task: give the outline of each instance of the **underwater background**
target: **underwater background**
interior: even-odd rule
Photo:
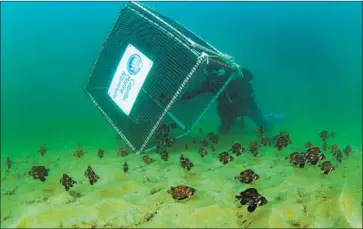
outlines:
[[[228,205],[227,201],[233,202],[233,197],[247,187],[234,182],[232,178],[252,163],[251,158],[228,169],[223,167],[220,172],[210,172],[218,181],[212,184],[206,182],[213,179],[208,173],[209,166],[220,166],[216,156],[203,164],[196,150],[190,153],[196,162],[195,179],[184,174],[178,163],[179,153],[184,150],[184,144],[170,154],[169,164],[153,164],[154,168],[138,171],[131,180],[125,180],[122,166],[125,160],[116,155],[121,143],[115,139],[115,132],[83,91],[101,48],[124,2],[1,2],[1,156],[2,168],[1,227],[66,227],[91,221],[99,226],[98,218],[107,224],[107,216],[123,208],[123,223],[116,220],[112,225],[151,227],[215,227],[219,226],[262,227],[361,227],[362,215],[362,36],[362,4],[358,2],[145,2],[144,4],[179,22],[220,50],[234,57],[238,63],[252,71],[255,77],[252,83],[255,91],[256,100],[264,114],[279,113],[286,116],[273,126],[276,133],[283,130],[289,133],[293,141],[292,149],[283,152],[276,167],[294,175],[295,184],[308,189],[315,185],[326,184],[334,187],[325,201],[331,201],[320,207],[328,211],[321,214],[317,202],[308,202],[315,211],[315,218],[306,217],[306,223],[291,223],[297,213],[292,213],[291,220],[274,221],[258,216],[244,216],[252,223],[245,225],[217,221],[218,217],[227,212],[238,218],[237,207]],[[323,129],[337,134],[329,144],[337,143],[342,148],[348,144],[352,146],[352,152],[337,169],[322,179],[318,169],[308,169],[305,175],[301,170],[295,171],[283,158],[296,149],[302,150],[305,142],[310,141],[320,145],[319,133]],[[195,220],[191,215],[192,201],[183,203],[170,203],[181,212],[179,217],[168,215],[171,210],[156,204],[161,211],[143,223],[137,224],[137,213],[144,212],[143,205],[153,208],[150,203],[173,200],[166,191],[171,185],[187,184],[201,184],[201,190],[208,194],[193,200],[202,207],[213,206],[205,212],[215,212],[205,221]],[[80,181],[87,166],[94,164],[100,171],[102,191],[84,184],[78,191],[83,196],[68,205],[76,204],[71,213],[65,207],[64,201],[69,197],[59,181],[63,173],[69,173]],[[266,196],[288,190],[288,186],[279,186],[273,177],[285,177],[268,167],[277,153],[272,149],[262,152],[258,164],[260,172],[271,178],[265,182],[261,180],[260,189],[276,187]],[[130,190],[138,190],[140,195],[147,185],[141,176],[146,173],[155,175],[154,185],[160,184],[160,196],[149,200],[144,195],[127,197]],[[33,179],[26,174],[32,166],[41,164],[50,167],[49,184]],[[216,113],[212,110],[201,120],[200,127],[206,132],[217,130],[219,123]],[[235,133],[224,137],[227,143],[253,139],[255,126],[251,123],[240,136]],[[78,141],[86,151],[84,160],[72,157]],[[294,205],[287,206],[288,201],[277,206],[286,206],[288,216],[298,208]],[[98,206],[99,213],[80,214],[94,205]],[[101,162],[97,155],[97,148],[105,149],[105,159]],[[140,156],[130,154],[130,170],[133,161],[140,164]],[[46,145],[47,151],[44,157],[39,155],[38,147]],[[14,166],[7,172],[5,162],[9,156]],[[228,200],[222,197],[224,191],[232,192]],[[38,218],[26,212],[42,212]],[[218,195],[207,192],[220,187]],[[4,195],[10,190],[15,190],[15,195]],[[108,199],[119,205],[113,209]],[[114,200],[123,195],[122,204]],[[170,168],[169,177],[157,177],[167,176],[165,168]],[[338,207],[337,200],[347,205]],[[105,190],[113,190],[104,197]],[[329,222],[334,217],[340,222]],[[207,216],[197,215],[198,220]],[[79,218],[73,217],[80,212]],[[45,200],[39,196],[48,196]],[[97,200],[103,203],[99,207]]]

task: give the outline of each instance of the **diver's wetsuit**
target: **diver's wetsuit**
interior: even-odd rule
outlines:
[[[225,133],[229,131],[236,120],[236,119],[240,118],[241,127],[243,127],[243,116],[248,116],[253,120],[256,125],[267,127],[267,122],[264,116],[254,101],[254,93],[250,82],[253,78],[253,74],[243,67],[242,70],[244,77],[240,77],[233,79],[218,98],[218,112],[221,119],[220,132]],[[201,88],[193,91],[184,93],[180,100],[189,100],[203,93],[211,93],[216,94],[226,81],[232,72],[232,70],[225,69],[225,73],[221,76],[216,73],[213,64],[208,69],[208,79],[204,81]]]

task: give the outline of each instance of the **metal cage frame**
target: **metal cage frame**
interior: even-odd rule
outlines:
[[[211,45],[203,40],[195,34],[188,30],[194,36],[208,44],[212,49],[203,46],[194,41],[190,38],[186,36],[171,25],[167,20],[171,20],[171,22],[183,28],[185,28],[177,22],[165,17],[161,18],[156,12],[152,12],[153,10],[149,9],[141,4],[133,1],[128,3],[122,8],[109,33],[106,38],[106,42],[108,40],[114,28],[123,9],[127,8],[152,23],[160,29],[164,31],[169,36],[176,40],[175,41],[180,43],[190,50],[197,57],[197,61],[184,80],[179,88],[165,107],[162,113],[142,144],[141,148],[137,149],[117,126],[102,108],[98,102],[90,92],[90,89],[87,87],[84,89],[92,101],[101,112],[106,119],[121,137],[130,148],[138,154],[149,151],[155,148],[155,146],[147,149],[145,148],[160,124],[164,119],[166,115],[170,115],[172,119],[178,122],[177,118],[173,117],[169,112],[174,103],[191,78],[194,76],[196,71],[202,63],[209,63],[210,59],[216,61],[215,59],[223,60],[224,63],[220,62],[221,66],[230,66],[239,67],[232,61],[230,56],[223,54]],[[226,83],[219,91],[216,96],[212,99],[204,110],[199,116],[192,127],[175,138],[180,138],[191,133],[191,131],[199,121],[211,105],[223,91],[233,77],[230,77]],[[104,49],[104,43],[97,57],[89,78],[91,78],[102,53]],[[152,20],[144,15],[152,16],[153,20]],[[169,31],[165,29],[165,27],[169,29]]]

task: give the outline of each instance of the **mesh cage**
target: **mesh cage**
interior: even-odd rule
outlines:
[[[215,99],[215,95],[209,95],[203,106],[198,106],[193,109],[192,101],[180,103],[178,98],[189,88],[197,87],[202,82],[204,68],[208,65],[209,55],[222,55],[219,51],[178,23],[157,13],[137,3],[132,2],[123,7],[112,29],[101,50],[85,90],[90,97],[108,121],[132,150],[140,153],[156,145],[158,127],[165,123],[173,125],[174,136],[181,137],[188,133],[208,107],[209,103]],[[190,107],[187,114],[185,114],[186,107]]]

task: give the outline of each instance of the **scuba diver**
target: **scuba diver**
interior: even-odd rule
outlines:
[[[254,101],[254,92],[250,83],[253,79],[253,74],[245,68],[237,67],[237,78],[231,80],[231,81],[217,99],[218,105],[218,112],[221,122],[219,129],[219,133],[227,133],[232,127],[236,120],[239,120],[240,127],[244,128],[244,117],[246,116],[250,117],[255,124],[259,127],[263,127],[264,129],[268,129],[268,123],[264,116]],[[186,92],[182,95],[181,100],[182,101],[188,100],[198,96],[204,93],[209,93],[216,94],[221,88],[230,76],[236,69],[233,69],[227,66],[222,68],[220,64],[215,64],[210,60],[204,73],[207,74],[207,79],[202,82],[202,86],[194,91]],[[243,77],[240,76],[242,72]]]

